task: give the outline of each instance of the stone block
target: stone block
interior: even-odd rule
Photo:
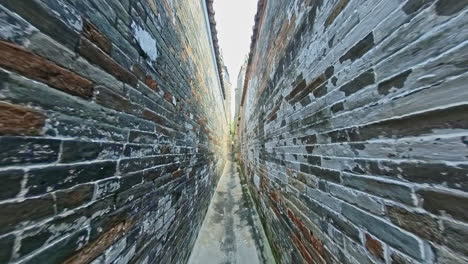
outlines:
[[[123,145],[119,144],[92,142],[68,140],[63,141],[61,158],[61,163],[67,163],[85,161],[99,159],[105,160],[106,159],[118,159],[123,151]]]
[[[420,189],[417,193],[423,201],[422,202],[423,208],[432,213],[438,215],[448,215],[452,217],[461,221],[468,221],[468,197],[463,195],[458,194],[445,191],[440,191],[432,189]]]
[[[67,190],[59,191],[55,193],[56,204],[56,208],[58,212],[68,211],[80,206],[84,205],[92,200],[94,196],[95,184],[85,184],[83,185],[79,185]]]
[[[446,245],[454,251],[468,258],[468,249],[466,246],[468,242],[468,225],[450,221],[443,221],[444,231],[443,230],[444,244]]]
[[[78,252],[88,243],[89,231],[87,227],[75,233],[65,236],[63,239],[51,245],[47,248],[32,257],[25,260],[24,263],[30,264],[39,263],[66,263]]]
[[[29,189],[25,196],[30,196],[37,195],[56,190],[68,188],[78,184],[91,182],[111,177],[115,175],[116,171],[116,161],[104,161],[102,162],[97,162],[86,164],[63,165],[31,169],[28,173],[28,180],[26,186]]]
[[[384,198],[389,199],[400,202],[410,205],[414,205],[415,201],[413,197],[413,191],[411,187],[402,183],[392,181],[392,182],[371,177],[364,177],[352,174],[344,173],[343,176],[343,184],[361,191],[365,192]]]
[[[11,258],[14,248],[15,239],[15,235],[11,234],[0,238],[0,248],[2,249],[0,252],[0,262],[4,263],[8,263]]]
[[[48,9],[46,5],[42,4],[38,1],[26,2],[20,2],[13,0],[4,0],[2,5],[16,13],[35,27],[64,45],[70,49],[74,49],[78,41],[79,34],[72,29],[74,28],[69,27],[61,20],[60,20],[52,10]]]
[[[67,93],[85,98],[90,98],[93,93],[93,86],[92,82],[44,58],[34,54],[17,45],[3,41],[0,41],[0,56],[3,58],[0,62],[0,66],[1,66],[8,70],[14,71],[24,76],[44,83],[50,86]]]
[[[0,189],[0,200],[15,198],[20,192],[22,189],[21,183],[24,177],[24,171],[22,170],[15,169],[13,170],[0,171],[0,180],[2,183]]]
[[[440,226],[437,219],[427,214],[411,211],[405,209],[400,207],[386,205],[386,209],[387,213],[391,221],[396,225],[417,235],[422,238],[439,243],[440,243],[442,237],[441,230]]]
[[[13,230],[17,227],[28,223],[32,223],[46,218],[51,217],[55,214],[54,201],[53,197],[50,195],[46,195],[40,197],[32,198],[21,201],[17,201],[7,202],[0,204],[0,215],[3,215],[0,219],[0,235]]]
[[[2,102],[0,102],[0,135],[40,135],[45,124],[45,116],[39,112],[30,108],[24,107],[19,105],[15,105]]]
[[[125,69],[92,43],[85,38],[81,38],[79,43],[79,53],[85,58],[92,63],[97,65],[121,81],[129,84],[133,86],[136,86],[138,82],[137,78],[129,71]]]
[[[60,141],[58,140],[37,138],[5,137],[0,137],[0,166],[11,166],[17,164],[22,164],[27,165],[31,164],[50,163],[57,161],[60,149]]]
[[[424,258],[420,240],[414,236],[379,218],[360,210],[350,205],[343,204],[342,209],[342,213],[344,216],[355,224],[366,230],[391,246],[417,259],[421,260]]]

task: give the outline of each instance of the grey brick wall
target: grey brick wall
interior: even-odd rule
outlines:
[[[5,0],[0,3],[0,263],[183,263],[187,260],[217,181],[224,166],[228,135],[228,129],[210,29],[203,1],[164,0],[160,1],[148,0],[123,1],[113,0],[35,0],[27,1]]]
[[[241,111],[241,161],[276,256],[283,263],[468,263],[468,184],[468,107],[467,70],[468,2],[464,0],[431,0],[425,1],[403,0],[301,0],[291,1],[270,0],[260,1]]]

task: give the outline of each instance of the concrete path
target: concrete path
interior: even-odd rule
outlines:
[[[275,263],[258,216],[246,187],[241,185],[236,162],[228,162],[217,187],[216,192],[212,200],[200,232],[189,260],[189,264],[240,264]]]

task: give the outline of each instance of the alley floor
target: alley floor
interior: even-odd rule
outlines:
[[[271,251],[253,203],[246,186],[241,184],[237,164],[233,162],[228,161],[223,174],[220,180],[197,239],[188,264],[226,264],[247,263],[251,264],[262,263],[275,263]]]

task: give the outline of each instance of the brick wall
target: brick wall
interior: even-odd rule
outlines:
[[[5,0],[0,2],[0,257],[1,263],[184,263],[187,259],[225,161],[228,131],[216,57],[211,32],[212,16],[207,15],[204,1],[155,0],[35,0],[27,1]]]
[[[260,0],[241,110],[241,160],[275,254],[281,263],[468,263],[468,111],[467,66],[468,2],[464,0],[372,0],[298,0],[294,1]]]

